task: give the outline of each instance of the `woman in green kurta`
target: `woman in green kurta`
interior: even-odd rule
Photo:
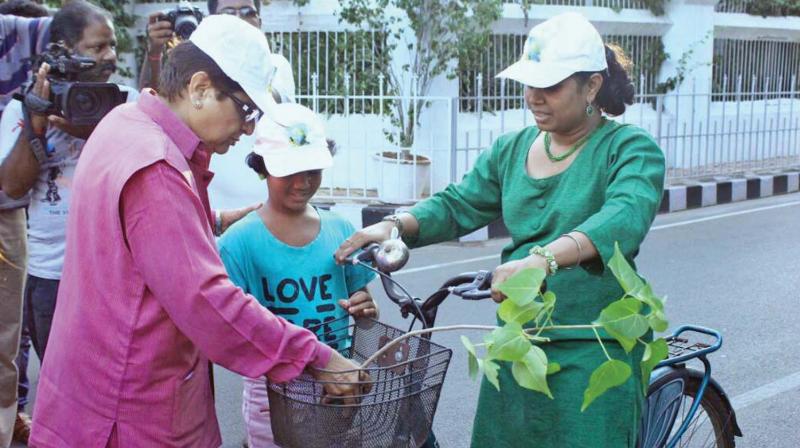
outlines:
[[[632,101],[634,91],[626,71],[624,54],[605,45],[593,26],[577,14],[563,14],[532,28],[521,60],[500,74],[526,84],[525,99],[538,124],[500,137],[479,159],[463,180],[415,206],[411,210],[357,232],[336,252],[339,260],[368,242],[386,240],[395,225],[409,244],[417,247],[458,238],[502,217],[513,240],[502,252],[502,263],[493,275],[493,298],[500,302],[504,297],[495,286],[521,269],[533,267],[548,271],[547,285],[559,299],[553,319],[557,325],[586,324],[596,319],[603,308],[624,294],[607,265],[616,242],[631,263],[655,216],[662,194],[665,166],[662,151],[644,130],[605,119],[598,111],[619,116]],[[554,400],[516,385],[509,365],[501,365],[499,392],[483,379],[472,437],[472,447],[635,447],[643,398],[640,375],[600,396],[583,414],[579,410],[591,372],[606,359],[591,330],[550,333],[551,342],[542,345],[550,361],[559,363],[562,370],[548,379]],[[635,373],[643,353],[635,350],[628,355],[613,339],[603,335],[611,357],[629,362]]]

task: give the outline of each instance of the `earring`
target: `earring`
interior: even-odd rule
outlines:
[[[201,101],[199,100],[195,100],[193,103],[194,108],[198,110],[202,109],[203,105]]]
[[[588,104],[586,108],[585,112],[587,116],[591,116],[593,115],[595,111],[593,106],[590,104]]]

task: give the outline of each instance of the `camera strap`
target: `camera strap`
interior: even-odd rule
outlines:
[[[31,113],[44,114],[52,105],[51,101],[44,100],[29,91],[25,96],[22,105],[24,127],[23,131],[30,145],[30,149],[40,165],[47,161],[49,157],[47,149],[47,144],[46,133],[40,136],[34,132],[32,126]]]

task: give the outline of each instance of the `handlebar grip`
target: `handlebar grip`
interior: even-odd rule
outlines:
[[[491,298],[491,290],[473,290],[471,291],[467,291],[461,294],[461,297],[465,300],[482,300]]]

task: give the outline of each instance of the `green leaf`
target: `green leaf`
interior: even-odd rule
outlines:
[[[561,370],[561,368],[560,364],[553,362],[552,362],[548,364],[547,371],[547,375],[551,375],[557,373]]]
[[[491,332],[493,342],[488,349],[489,358],[507,361],[517,361],[522,359],[531,347],[531,345],[524,333],[520,324],[511,322]]]
[[[652,371],[657,364],[668,356],[668,347],[666,342],[663,338],[659,338],[646,345],[643,358],[640,364],[641,368],[644,392],[646,395],[649,384]]]
[[[482,362],[482,367],[485,375],[488,381],[500,392],[499,379],[499,365],[491,360],[486,360]]]
[[[542,282],[546,275],[544,270],[536,268],[531,268],[527,269],[523,269],[507,279],[497,288],[518,306],[524,306],[530,303],[539,295]]]
[[[460,340],[467,350],[468,354],[468,362],[469,374],[470,378],[474,380],[478,373],[479,368],[478,361],[476,353],[475,348],[471,342],[467,337],[462,335]]]
[[[631,369],[629,365],[623,361],[611,359],[605,362],[598,367],[592,374],[590,378],[589,385],[584,393],[584,398],[581,410],[582,413],[593,401],[604,393],[609,389],[620,385],[627,381],[631,374]]]
[[[647,318],[638,312],[642,309],[642,304],[638,300],[631,298],[624,298],[610,304],[603,310],[595,323],[602,325],[604,329],[622,345],[626,352],[630,352],[636,342],[636,339],[646,333],[649,328],[649,324]]]
[[[535,319],[539,313],[543,310],[544,307],[540,302],[532,301],[526,305],[520,306],[510,300],[504,300],[498,308],[498,315],[504,322],[511,323],[517,323],[522,325]]]
[[[512,367],[512,374],[515,380],[521,387],[540,392],[552,399],[553,397],[549,389],[547,382],[547,378],[548,364],[545,352],[540,348],[532,344],[529,350],[521,360],[513,362]]]
[[[630,295],[641,301],[650,307],[654,311],[664,311],[664,305],[663,300],[654,294],[650,285],[645,283],[642,287],[635,289],[637,290],[632,291]]]
[[[652,330],[656,332],[663,332],[667,330],[668,326],[668,322],[665,317],[664,313],[660,311],[653,311],[646,316],[649,325]]]
[[[643,287],[643,282],[641,279],[627,261],[621,251],[618,243],[615,243],[615,249],[614,254],[610,260],[608,265],[614,275],[626,293],[629,293]]]

